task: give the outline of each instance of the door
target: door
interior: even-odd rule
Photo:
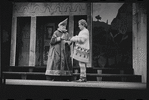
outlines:
[[[58,27],[58,25],[59,23],[67,18],[68,18],[70,17],[66,16],[49,16],[45,17],[45,16],[43,17],[37,17],[37,28],[35,29],[37,29],[36,33],[37,31],[36,38],[36,66],[46,66],[47,64],[48,54],[50,47],[49,43],[50,43],[51,38],[55,30],[56,31]],[[69,22],[68,24],[69,20],[70,19],[68,19],[67,25],[67,29],[68,31]]]
[[[78,15],[74,16],[74,30],[73,34],[74,32],[73,36],[78,35],[80,30],[78,26],[78,21],[82,19],[85,19],[87,22],[87,15]],[[73,67],[79,67],[78,61],[74,59],[73,60]]]

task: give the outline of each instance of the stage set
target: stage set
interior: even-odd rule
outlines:
[[[3,37],[2,46],[2,65],[2,81],[4,85],[24,85],[47,86],[82,87],[105,88],[134,89],[146,89],[147,79],[147,15],[145,5],[144,3],[89,3],[60,3],[38,2],[40,3],[32,2],[14,2],[10,4],[12,9],[7,10],[11,13],[5,18],[9,18],[8,23],[4,22],[2,30]],[[58,77],[62,77],[62,80],[55,81],[49,80],[45,74],[48,56],[49,49],[50,47],[49,43],[54,32],[58,27],[58,23],[68,18],[67,28],[70,36],[78,35],[79,31],[78,22],[81,19],[85,19],[88,25],[87,28],[89,30],[90,54],[90,61],[87,65],[87,82],[76,82],[80,74],[80,70],[79,65],[77,60],[71,59],[73,67],[73,76],[56,76]],[[70,52],[72,52],[74,45],[70,45]],[[2,18],[4,19],[6,14],[5,12]]]

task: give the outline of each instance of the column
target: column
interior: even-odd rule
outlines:
[[[90,47],[90,61],[87,65],[87,67],[92,67],[92,3],[87,3],[87,21],[89,33],[89,37]]]
[[[17,32],[16,27],[17,29],[17,17],[12,17],[12,25],[11,38],[11,45],[10,58],[10,66],[15,66],[16,54],[16,36]]]
[[[74,34],[74,19],[72,14],[70,14],[69,17],[69,34],[71,38]],[[73,52],[73,45],[71,45],[71,56]],[[71,57],[72,64],[73,66],[73,59]]]
[[[133,3],[133,62],[134,74],[137,75],[141,75],[142,77],[142,82],[145,83],[146,83],[147,73],[147,15],[146,10],[144,6],[144,4],[140,3],[141,4],[137,3]]]
[[[29,66],[35,66],[35,55],[36,57],[35,53],[36,47],[35,49],[36,45],[36,17],[31,17],[31,26],[30,31],[31,29],[30,36],[30,44],[29,57]]]

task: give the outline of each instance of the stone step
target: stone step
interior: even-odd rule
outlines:
[[[125,66],[127,67],[120,65],[117,67],[86,67],[89,69],[102,69],[100,70],[105,69],[132,69],[132,67],[129,67]],[[41,69],[45,69],[47,67],[45,66],[7,66],[4,68],[8,69],[9,68],[13,68],[11,69],[16,68],[22,68],[26,69],[31,68]],[[79,69],[81,67],[72,67],[75,69]]]
[[[122,67],[124,68],[118,67],[120,68],[88,68],[86,69],[87,73],[97,73],[97,71],[102,70],[102,73],[107,73],[111,74],[113,73],[117,74],[120,73],[133,74],[133,68]],[[20,72],[45,72],[46,68],[46,66],[11,66],[7,67],[4,71],[8,71],[13,72],[14,71],[15,72],[19,71]],[[74,67],[73,70],[74,74],[76,72],[80,72],[80,68],[78,67]]]
[[[102,78],[101,82],[102,81],[105,81],[103,80],[108,81],[106,80],[115,81],[113,80],[120,81],[128,81],[137,82],[141,82],[141,75],[124,74],[99,74],[95,73],[97,74],[91,73],[87,73],[87,79],[92,81],[92,80],[96,81],[95,80],[99,81],[98,78]],[[4,71],[6,72],[1,72],[3,73],[3,77],[4,79],[7,78],[14,78],[18,79],[16,78],[29,79],[27,78],[32,77],[32,79],[38,79],[40,78],[44,80],[45,78],[46,80],[46,76],[45,73],[39,72],[10,72]],[[79,78],[80,73],[73,73],[73,77],[76,79],[78,76]],[[65,77],[65,76],[66,75],[62,76]],[[62,77],[61,75],[60,77]]]

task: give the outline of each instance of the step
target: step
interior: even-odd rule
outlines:
[[[133,68],[126,68],[128,67],[124,68],[96,68],[92,67],[94,68],[88,68],[86,69],[87,73],[97,73],[98,70],[102,70],[102,73],[111,73],[111,74],[116,72],[116,74],[119,73],[123,74],[124,73],[129,74],[133,74]],[[46,68],[46,66],[11,66],[7,67],[4,71],[13,71],[26,72],[26,71],[31,72],[45,72]],[[73,67],[73,72],[80,72],[80,68],[78,67]]]
[[[10,67],[6,67],[4,71],[19,71],[24,72],[28,71],[31,72],[35,70],[36,71],[37,70],[38,72],[38,70],[43,72],[44,71],[46,70],[46,66],[8,66]]]
[[[133,68],[87,68],[86,71],[88,73],[98,73],[99,70],[101,74],[102,73],[109,74],[107,73],[112,74],[120,74],[118,73],[123,74],[133,74],[134,71]],[[77,67],[76,69],[76,67],[74,68],[73,69],[75,73],[80,72],[80,68]]]
[[[134,75],[130,74],[97,74],[91,73],[87,73],[88,76],[97,76],[101,77],[106,76],[112,76],[121,77],[125,77],[129,76],[129,77]],[[4,74],[20,74],[33,75],[45,75],[45,73],[39,72],[1,72]],[[79,73],[73,73],[73,75],[77,76],[81,74]],[[138,76],[140,75],[136,75],[134,76]]]
[[[134,76],[138,77],[139,75],[125,74],[97,74],[91,73],[87,73],[88,76],[92,76],[103,77],[110,77],[108,76],[113,77],[132,77]],[[72,75],[77,76],[81,75],[79,74],[81,73],[75,73]]]
[[[103,79],[101,80],[106,80],[106,77],[108,77],[112,80],[111,81],[115,79],[118,79],[120,81],[127,81],[125,80],[129,79],[129,81],[133,81],[133,80],[137,82],[141,82],[141,75],[137,75],[127,74],[101,74],[87,73],[87,78],[92,79],[94,77],[94,80],[97,80],[95,78],[102,77]],[[11,75],[12,78],[12,75],[21,75],[22,80],[23,79],[27,79],[28,76],[34,76],[32,75],[37,76],[39,76],[37,78],[40,76],[45,79],[45,75],[46,77],[45,73],[39,72],[8,72],[4,71],[6,72],[1,72],[3,73],[3,77],[6,78],[8,78],[5,76],[10,75]],[[79,77],[80,73],[73,73],[73,77]],[[19,76],[16,77],[19,78]]]
[[[133,69],[132,67],[87,67],[87,69],[94,69],[98,70],[96,69],[101,70],[105,70],[103,69],[107,70],[111,70],[120,69],[126,70]],[[27,69],[31,68],[38,69],[44,69],[47,67],[45,66],[9,66],[4,69],[18,69],[16,68],[21,69]],[[80,67],[73,67],[73,69],[80,69]]]

